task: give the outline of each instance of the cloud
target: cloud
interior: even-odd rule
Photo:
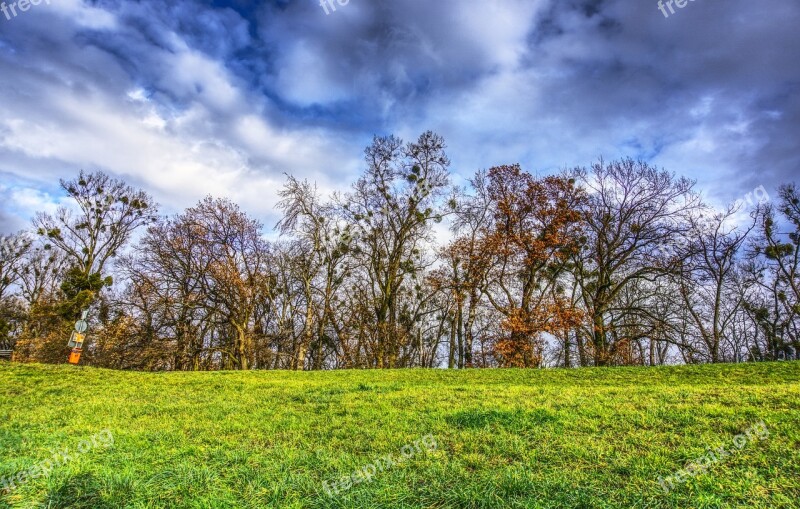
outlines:
[[[696,2],[665,20],[653,1],[591,0],[498,0],[491,2],[405,0],[399,3],[352,0],[327,16],[316,1],[233,2],[155,1],[140,2],[59,0],[0,23],[0,170],[7,188],[20,185],[57,201],[56,179],[73,175],[80,169],[102,169],[150,191],[171,213],[191,205],[206,194],[230,197],[267,224],[274,224],[276,194],[286,172],[318,181],[322,190],[344,190],[362,168],[361,153],[373,134],[396,133],[410,140],[429,127],[446,137],[455,171],[463,176],[492,165],[519,162],[531,171],[546,172],[590,163],[597,158],[638,157],[698,180],[709,199],[718,203],[735,200],[761,184],[768,189],[797,177],[800,69],[795,65],[800,5],[782,0]],[[45,203],[12,198],[0,220],[18,225]]]
[[[190,205],[205,194],[231,197],[259,216],[269,216],[284,172],[300,172],[325,182],[336,178],[328,175],[330,159],[348,160],[338,147],[336,136],[302,125],[285,128],[265,115],[266,102],[227,68],[224,62],[188,45],[189,38],[163,27],[157,39],[135,28],[136,22],[155,15],[153,6],[143,7],[141,13],[125,8],[103,15],[74,3],[72,10],[66,8],[14,20],[11,33],[2,35],[8,50],[0,60],[0,82],[6,98],[0,105],[0,154],[0,169],[15,177],[30,177],[30,161],[38,167],[36,179],[52,182],[72,175],[79,169],[103,169],[145,188],[173,210]],[[29,33],[45,24],[49,27],[44,42],[39,42]],[[19,210],[35,211],[20,202]]]

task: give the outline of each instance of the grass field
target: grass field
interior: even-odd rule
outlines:
[[[622,507],[800,507],[800,363],[782,363],[638,369],[440,371],[244,372],[146,374],[68,367],[0,363],[0,479],[26,472],[33,475],[0,494],[0,507],[101,508],[197,508],[342,507],[375,508]],[[690,462],[721,445],[730,453],[666,493],[658,481],[683,469]],[[377,468],[370,482],[358,482],[348,489],[329,483],[370,465]],[[734,438],[763,420],[769,437]],[[402,448],[427,436],[433,437],[436,447]],[[342,489],[340,494],[325,489],[323,482]],[[398,464],[378,460],[390,454]],[[66,448],[69,459],[53,454]],[[36,475],[49,467],[50,475]]]

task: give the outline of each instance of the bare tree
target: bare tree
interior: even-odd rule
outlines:
[[[609,365],[617,362],[614,338],[622,333],[615,330],[631,319],[631,310],[619,305],[619,297],[628,286],[644,281],[655,282],[668,274],[656,260],[662,255],[659,248],[671,245],[689,228],[687,217],[700,206],[699,197],[692,192],[693,182],[656,169],[644,162],[626,159],[606,164],[601,160],[589,169],[578,168],[572,173],[590,194],[585,216],[586,226],[584,249],[574,259],[574,273],[584,308],[589,318],[580,332],[587,340],[595,365]]]
[[[254,352],[253,348],[254,322],[257,310],[263,301],[270,299],[272,284],[270,276],[270,255],[269,246],[262,237],[262,225],[250,218],[229,200],[214,200],[208,197],[194,207],[187,210],[184,220],[190,224],[195,238],[199,244],[203,258],[207,260],[208,276],[202,280],[204,294],[229,327],[232,340],[227,348],[222,349],[227,369],[249,370]]]
[[[724,351],[725,342],[730,341],[737,315],[743,312],[744,296],[737,287],[741,280],[739,273],[739,255],[750,233],[755,226],[755,221],[742,227],[735,224],[737,208],[731,206],[723,212],[708,216],[692,218],[689,235],[692,240],[686,248],[677,253],[674,272],[679,290],[678,294],[686,313],[686,325],[692,329],[688,333],[699,345],[694,348],[695,352],[703,351],[706,361],[716,363],[733,359],[734,351]]]
[[[13,235],[4,235],[0,236],[0,301],[7,297],[10,289],[19,283],[19,274],[25,263],[26,257],[32,248],[33,241],[24,231]]]
[[[301,245],[294,247],[301,252],[294,259],[292,266],[300,284],[305,308],[303,330],[303,335],[296,352],[294,369],[303,369],[306,365],[306,357],[313,344],[310,367],[320,370],[325,362],[326,350],[336,352],[336,346],[330,339],[327,333],[330,322],[333,318],[333,299],[348,273],[348,254],[351,248],[351,225],[341,224],[337,208],[331,203],[323,203],[317,193],[316,188],[306,181],[301,182],[289,175],[287,182],[279,194],[282,199],[277,206],[284,211],[284,216],[277,226],[282,235],[292,235]]]
[[[441,137],[431,132],[426,132],[414,143],[404,144],[396,137],[375,138],[372,145],[365,150],[367,170],[344,200],[343,207],[346,219],[353,225],[353,233],[357,243],[354,248],[362,270],[370,282],[369,299],[374,311],[373,330],[374,360],[377,367],[396,367],[400,346],[408,337],[408,330],[400,329],[398,321],[399,297],[404,286],[419,278],[423,264],[423,250],[432,242],[431,227],[433,222],[440,221],[444,212],[441,199],[449,181],[448,169],[450,162],[445,153],[445,143]]]
[[[457,237],[441,252],[447,277],[441,279],[453,294],[455,306],[453,320],[454,334],[457,344],[458,368],[469,368],[474,366],[473,358],[478,316],[482,310],[487,284],[486,274],[492,262],[481,252],[482,236],[490,225],[492,220],[492,202],[488,191],[489,182],[487,172],[479,170],[469,182],[471,190],[463,190],[451,199],[450,205],[455,211],[452,229]]]

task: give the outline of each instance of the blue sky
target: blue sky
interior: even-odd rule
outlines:
[[[630,155],[698,180],[698,188],[715,204],[736,200],[760,185],[772,191],[778,184],[798,179],[800,127],[799,4],[796,0],[695,0],[665,19],[655,0],[352,0],[327,15],[317,0],[195,2],[50,0],[8,19],[0,13],[0,231],[7,232],[25,227],[36,210],[53,210],[61,201],[57,179],[76,175],[79,169],[107,171],[151,192],[167,213],[178,212],[208,194],[229,197],[270,227],[276,222],[275,197],[286,172],[316,181],[324,191],[345,190],[362,169],[362,152],[374,134],[395,134],[410,140],[429,128],[446,137],[457,181],[492,165],[517,163],[540,174]]]

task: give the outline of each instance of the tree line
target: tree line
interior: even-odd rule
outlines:
[[[3,237],[0,246],[0,348],[13,349],[15,361],[65,363],[69,333],[82,310],[90,309],[90,333],[82,363],[118,369],[157,370],[401,368],[569,367],[765,361],[796,358],[800,350],[800,197],[794,184],[783,185],[771,200],[763,188],[751,208],[740,202],[717,211],[704,202],[693,181],[633,159],[597,163],[540,177],[512,164],[476,172],[464,187],[453,186],[444,139],[428,131],[409,144],[393,136],[376,137],[365,151],[365,170],[348,192],[323,196],[313,183],[288,176],[279,194],[277,240],[267,241],[265,226],[227,199],[207,197],[178,215],[163,217],[149,195],[99,171],[60,182],[71,203],[53,214],[37,213],[30,230]]]

